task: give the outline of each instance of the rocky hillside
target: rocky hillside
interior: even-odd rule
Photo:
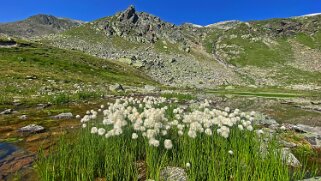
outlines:
[[[178,26],[163,21],[159,18],[149,14],[141,12],[137,12],[132,5],[127,10],[120,12],[113,16],[100,19],[69,30],[59,34],[48,36],[46,40],[42,40],[60,48],[77,49],[98,57],[112,59],[116,61],[124,62],[142,70],[159,82],[171,85],[205,87],[226,84],[236,84],[241,81],[237,73],[216,61],[213,56],[205,51],[200,41],[202,30],[198,30],[189,24]]]
[[[320,52],[321,48],[321,16],[306,16],[284,19],[275,19],[262,21],[244,22],[238,22],[233,24],[227,28],[219,28],[209,27],[206,38],[204,39],[203,44],[206,48],[207,52],[211,53],[219,60],[226,64],[234,66],[234,70],[248,76],[255,84],[272,85],[286,85],[298,87],[303,87],[299,85],[305,84],[305,87],[320,85],[320,80],[315,78],[320,76],[321,70],[319,65],[321,62]]]
[[[284,19],[275,19],[260,21],[243,22],[235,20],[217,23],[206,26],[195,25],[188,23],[179,26],[166,22],[155,16],[144,12],[137,12],[132,5],[129,8],[112,16],[103,18],[71,28],[65,31],[39,38],[38,41],[65,49],[76,49],[95,56],[125,63],[139,69],[161,83],[175,86],[202,87],[210,88],[220,85],[232,85],[279,86],[297,89],[307,88],[312,89],[319,89],[321,85],[321,79],[316,78],[321,76],[321,15],[295,17]]]
[[[64,18],[58,18],[50,15],[46,15],[40,14],[28,18],[24,20],[16,22],[10,23],[0,24],[0,34],[6,34],[12,36],[29,38],[31,37],[47,35],[49,34],[61,32],[63,31],[79,25],[83,24],[83,22]]]

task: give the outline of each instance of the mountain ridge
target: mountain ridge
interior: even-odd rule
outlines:
[[[159,17],[142,12],[138,12],[131,6],[125,10],[117,13],[113,16],[104,17],[94,21],[75,26],[63,31],[38,38],[37,41],[43,42],[59,48],[77,50],[98,57],[123,62],[139,69],[159,82],[174,86],[210,87],[224,85],[232,85],[283,86],[294,87],[302,84],[316,86],[321,86],[321,81],[312,77],[319,77],[321,73],[317,65],[321,62],[317,57],[321,48],[321,16],[311,16],[300,18],[281,18],[258,21],[243,22],[239,21],[229,21],[221,22],[205,27],[194,26],[193,24],[187,23],[178,26],[174,24],[163,21]],[[306,56],[301,56],[300,52],[306,54]]]
[[[50,15],[42,14],[39,14],[31,16],[24,20],[13,22],[0,24],[0,33],[5,34],[12,36],[22,37],[27,38],[46,35],[53,33],[57,33],[71,28],[83,24],[83,22],[66,18],[61,18]]]

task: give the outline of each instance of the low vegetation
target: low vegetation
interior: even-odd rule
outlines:
[[[111,61],[97,58],[75,51],[63,50],[56,48],[35,44],[27,44],[26,46],[13,48],[0,48],[0,61],[1,65],[0,72],[0,90],[1,94],[0,99],[1,103],[8,103],[13,101],[15,97],[21,99],[28,101],[35,100],[46,100],[56,102],[68,102],[70,99],[75,100],[81,100],[92,97],[97,97],[98,94],[108,91],[108,85],[118,83],[129,85],[141,86],[145,84],[154,84],[156,83],[135,69],[124,65],[121,65]]]
[[[189,180],[285,180],[300,179],[310,173],[305,168],[301,169],[290,170],[286,164],[278,145],[277,137],[272,138],[261,130],[254,130],[255,112],[245,113],[237,109],[231,111],[228,107],[223,110],[211,109],[207,106],[211,103],[206,100],[196,108],[186,109],[163,98],[146,97],[142,98],[125,98],[117,99],[115,103],[109,103],[106,110],[103,104],[98,110],[90,110],[81,120],[83,129],[73,137],[77,139],[69,140],[64,137],[48,157],[42,156],[36,165],[42,180],[92,180],[96,179],[117,180],[136,180],[145,178],[159,180],[162,176],[162,170],[168,166],[180,167],[185,169]]]

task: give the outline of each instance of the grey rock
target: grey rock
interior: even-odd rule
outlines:
[[[11,109],[7,109],[3,111],[0,113],[0,115],[8,114],[12,114],[13,112],[13,110]]]
[[[124,89],[121,84],[117,84],[119,83],[109,86],[109,90],[112,91],[124,91]]]
[[[45,130],[44,127],[34,124],[29,124],[31,125],[28,125],[19,129],[20,132],[29,133],[36,133],[41,132]]]
[[[167,167],[163,169],[162,168],[160,175],[160,180],[163,181],[186,181],[187,179],[187,175],[184,169],[177,167]]]
[[[144,89],[149,92],[161,91],[160,88],[153,86],[149,85],[145,85]]]
[[[320,135],[310,134],[302,134],[305,136],[305,140],[309,142],[312,146],[321,147],[321,137]]]
[[[292,128],[297,131],[299,132],[308,133],[309,133],[321,136],[321,127],[313,127],[306,125],[300,124],[298,124],[292,127]]]
[[[312,177],[314,178],[309,178],[302,180],[299,181],[321,181],[321,177]]]
[[[293,167],[297,167],[301,166],[301,164],[299,160],[292,154],[289,148],[282,148],[281,151],[282,160],[288,165]]]
[[[32,80],[37,79],[37,76],[33,75],[29,75],[25,77],[27,78],[26,79]]]
[[[132,65],[133,64],[133,60],[129,58],[121,58],[117,61],[130,65]]]
[[[73,118],[73,114],[71,113],[62,113],[60,114],[59,114],[55,116],[52,117],[55,119],[72,119]]]
[[[141,62],[138,62],[138,61],[132,64],[132,65],[137,68],[145,67],[143,66],[145,65]]]
[[[27,120],[28,119],[27,115],[23,115],[18,118],[22,120]]]
[[[255,120],[258,120],[254,123],[260,125],[265,125],[273,127],[280,125],[275,121],[277,120],[272,119],[265,115],[260,113],[261,114],[257,113],[255,116]]]
[[[37,109],[43,109],[48,107],[51,106],[51,103],[46,103],[44,104],[37,104]]]
[[[297,144],[290,142],[282,140],[281,139],[280,143],[287,148],[293,148],[297,146]]]

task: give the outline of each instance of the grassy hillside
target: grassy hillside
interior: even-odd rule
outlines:
[[[13,101],[15,96],[19,100],[24,99],[42,101],[52,101],[52,97],[56,97],[62,95],[73,98],[81,98],[85,93],[88,96],[102,93],[108,91],[108,85],[116,83],[139,86],[146,84],[155,84],[152,80],[140,73],[136,69],[112,62],[108,60],[96,58],[76,51],[61,50],[61,49],[34,44],[28,44],[22,47],[8,48],[0,48],[0,86],[1,93],[0,102],[4,103]],[[74,93],[76,96],[72,96]]]

